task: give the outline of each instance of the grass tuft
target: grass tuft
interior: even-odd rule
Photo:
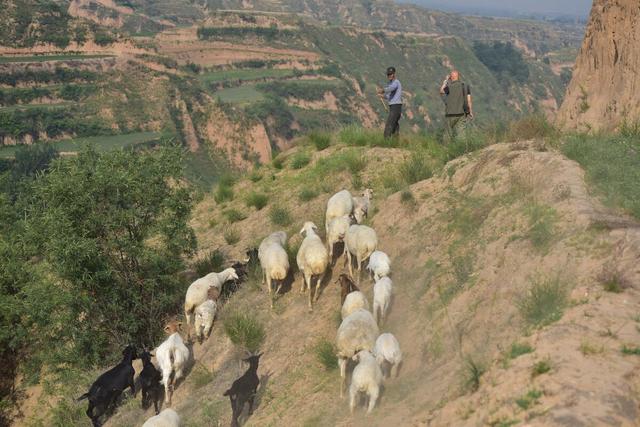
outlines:
[[[299,192],[298,196],[299,200],[303,202],[307,202],[311,200],[312,200],[318,196],[318,191],[314,189],[308,188],[304,188]]]
[[[290,225],[293,220],[289,211],[287,208],[274,206],[271,209],[269,213],[269,217],[271,221],[274,225],[277,225],[285,227]]]
[[[272,160],[272,164],[274,168],[280,170],[284,168],[284,160],[283,156],[277,156]]]
[[[328,340],[323,338],[314,346],[314,352],[318,361],[327,371],[338,369],[337,350],[334,344]]]
[[[195,260],[193,266],[198,275],[198,277],[202,277],[212,272],[217,272],[223,270],[225,262],[225,256],[220,250],[216,249],[216,250],[206,252],[205,254]]]
[[[255,207],[257,211],[263,209],[268,203],[269,198],[267,194],[252,192],[246,197],[245,202],[248,207]]]
[[[311,157],[308,153],[304,152],[297,152],[292,158],[290,165],[292,169],[301,169],[306,166],[310,163]]]
[[[622,346],[621,350],[622,354],[627,355],[635,355],[640,356],[640,347],[636,346],[627,346],[626,344]]]
[[[546,252],[549,248],[555,237],[555,224],[557,220],[557,215],[554,209],[544,205],[533,202],[526,207],[526,213],[529,218],[529,223],[530,227],[525,236],[530,240],[535,249],[541,252]]]
[[[482,376],[486,371],[486,367],[481,363],[475,360],[471,357],[467,357],[464,367],[465,369],[465,387],[473,393],[479,389],[480,385],[480,381]]]
[[[539,403],[539,399],[542,395],[541,391],[535,389],[531,389],[526,394],[519,398],[515,402],[520,408],[527,411],[530,407]]]
[[[604,265],[602,272],[598,276],[598,280],[602,285],[605,291],[615,293],[622,293],[626,289],[630,287],[631,285],[625,277],[622,271],[612,264]]]
[[[535,350],[527,343],[520,343],[514,342],[511,346],[509,351],[507,355],[509,359],[514,359],[522,355],[531,353]]]
[[[549,358],[540,361],[534,364],[532,368],[531,376],[534,378],[538,376],[549,372],[552,368],[551,362]]]
[[[247,313],[233,313],[223,321],[224,331],[234,345],[239,346],[254,354],[259,350],[265,340],[266,334],[264,327],[258,319],[251,314]]]
[[[218,203],[223,203],[227,201],[233,200],[234,194],[233,188],[230,186],[224,185],[220,183],[217,188],[216,192],[214,194],[214,200]]]
[[[401,202],[404,204],[414,204],[415,202],[415,198],[411,190],[406,190],[402,191],[400,198]]]
[[[587,356],[599,354],[604,353],[605,349],[603,345],[599,345],[593,344],[589,341],[585,339],[581,343],[579,348],[581,352],[584,356]]]
[[[233,223],[241,221],[245,219],[246,219],[246,215],[243,213],[237,210],[232,208],[224,211],[223,214],[227,219],[230,223]]]
[[[201,363],[197,363],[197,365],[192,371],[189,376],[193,384],[194,389],[198,390],[203,387],[212,382],[214,378],[213,372],[208,369]]]
[[[540,278],[532,281],[531,285],[525,296],[520,299],[517,304],[521,315],[528,326],[535,327],[541,327],[552,323],[560,319],[567,304],[567,293],[564,285],[557,276],[556,278],[551,279],[547,278]]]
[[[400,177],[406,184],[410,185],[423,180],[431,178],[434,175],[427,154],[421,151],[414,151],[409,158],[400,165],[398,170],[399,170]]]
[[[224,236],[225,242],[229,245],[233,245],[239,242],[239,241],[241,237],[240,232],[236,229],[232,227],[230,228],[229,228],[225,231]]]
[[[327,133],[315,131],[316,132],[311,132],[308,136],[309,141],[314,145],[317,151],[321,151],[329,147],[331,143],[331,135]]]

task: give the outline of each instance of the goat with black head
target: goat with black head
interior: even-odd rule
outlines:
[[[249,415],[253,414],[253,406],[255,397],[260,380],[257,374],[259,360],[263,353],[251,356],[243,361],[248,363],[249,367],[245,373],[241,377],[234,381],[231,387],[222,395],[229,396],[232,409],[232,421],[231,426],[236,427],[239,425],[238,420],[244,409],[245,403],[249,402]]]
[[[132,365],[132,361],[138,358],[135,346],[129,345],[123,351],[123,358],[119,364],[102,374],[97,379],[91,386],[88,392],[79,397],[78,401],[88,398],[89,404],[86,414],[91,420],[94,427],[101,426],[100,417],[105,414],[110,407],[115,404],[118,398],[127,387],[130,387],[131,393],[135,395],[134,378],[135,371]]]
[[[151,357],[155,356],[145,349],[140,356],[143,364],[143,368],[139,375],[142,395],[142,408],[146,409],[153,403],[156,416],[159,412],[159,402],[161,398],[162,390],[162,386],[161,381],[162,377],[161,373],[154,365],[151,361]]]

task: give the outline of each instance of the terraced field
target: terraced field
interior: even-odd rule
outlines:
[[[19,63],[42,62],[57,61],[80,60],[84,60],[106,58],[114,57],[114,55],[93,55],[71,54],[62,54],[58,55],[43,55],[21,56],[6,56],[0,57],[0,63]]]
[[[238,104],[245,104],[259,101],[265,98],[262,92],[258,91],[255,84],[251,84],[233,88],[229,88],[217,91],[213,94],[216,96],[223,102]]]
[[[199,76],[200,80],[205,83],[215,83],[233,80],[257,80],[267,78],[280,78],[294,76],[294,71],[290,69],[239,69],[237,70],[228,70],[205,73]]]

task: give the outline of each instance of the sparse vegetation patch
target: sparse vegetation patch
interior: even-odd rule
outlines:
[[[539,327],[547,325],[560,319],[567,304],[567,291],[566,286],[557,275],[555,278],[546,278],[540,277],[532,280],[529,288],[524,296],[517,303],[521,315],[528,327]]]
[[[249,313],[241,313],[238,312],[230,314],[223,322],[225,333],[234,344],[243,348],[252,353],[256,353],[262,345],[266,336],[265,330],[261,322],[253,315]]]

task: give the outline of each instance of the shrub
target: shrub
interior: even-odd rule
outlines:
[[[258,171],[254,170],[254,172],[253,170],[249,176],[249,178],[250,180],[255,183],[261,180],[262,178],[262,176]]]
[[[284,165],[284,158],[281,156],[277,156],[272,160],[272,164],[274,168],[279,170],[283,169]]]
[[[536,377],[543,374],[548,373],[552,368],[551,362],[549,358],[546,358],[546,359],[539,361],[533,365],[532,370],[531,376]]]
[[[221,203],[232,200],[234,196],[233,188],[229,186],[224,185],[220,183],[214,195],[214,199],[217,203]]]
[[[216,249],[216,250],[209,251],[200,257],[195,260],[193,266],[195,270],[198,275],[198,277],[202,277],[209,273],[214,272],[218,272],[224,269],[225,260],[225,256],[220,250]]]
[[[414,151],[409,158],[402,163],[399,167],[399,173],[401,178],[406,184],[410,185],[423,180],[431,178],[433,176],[433,172],[429,164],[428,156],[424,153],[419,151]]]
[[[522,53],[509,42],[494,41],[493,43],[488,43],[476,41],[473,46],[473,50],[475,54],[482,63],[499,78],[513,80],[519,83],[524,83],[528,81],[530,73],[527,63],[523,57]]]
[[[509,359],[514,359],[520,356],[526,354],[531,353],[535,350],[527,343],[520,343],[514,342],[511,346],[508,355]]]
[[[411,190],[403,190],[401,194],[401,202],[404,204],[411,204],[415,203],[415,198]]]
[[[292,218],[287,208],[283,207],[279,207],[273,206],[269,213],[270,220],[273,224],[285,227],[292,223]]]
[[[350,171],[352,175],[356,175],[360,173],[366,166],[366,162],[363,156],[358,154],[354,152],[351,152],[344,155],[344,161],[347,168]]]
[[[336,356],[337,350],[333,343],[326,339],[322,339],[314,346],[314,351],[317,359],[320,363],[327,371],[337,369],[338,365],[338,361]]]
[[[308,165],[311,159],[310,155],[308,153],[302,152],[297,152],[293,157],[290,163],[291,168],[294,169],[301,169],[307,165]]]
[[[259,193],[255,192],[251,192],[247,197],[245,202],[248,207],[255,207],[257,211],[263,209],[267,205],[269,198],[266,194]]]
[[[481,363],[475,360],[471,357],[467,357],[465,361],[465,385],[472,393],[478,390],[480,386],[480,380],[482,376],[486,370],[485,366]]]
[[[254,354],[259,350],[263,343],[266,335],[264,327],[258,319],[251,314],[247,313],[233,313],[223,321],[224,331],[234,345],[239,346]]]
[[[224,239],[228,245],[233,245],[239,242],[240,238],[240,233],[237,229],[233,228],[230,228],[225,231],[224,235]]]
[[[329,147],[331,143],[331,135],[327,133],[314,131],[309,134],[308,137],[309,141],[314,145],[317,151],[321,151]]]
[[[318,191],[314,189],[308,188],[303,188],[300,192],[298,196],[299,200],[303,202],[307,202],[317,197],[318,195]]]
[[[542,396],[542,392],[538,390],[533,389],[528,391],[525,395],[517,399],[516,398],[516,403],[521,409],[526,410],[531,406],[539,403],[538,399]]]
[[[528,325],[534,327],[545,326],[558,320],[562,317],[563,311],[567,303],[567,293],[565,288],[558,277],[551,279],[546,279],[540,278],[533,281],[525,296],[518,301],[518,307],[522,317]]]
[[[233,223],[241,221],[245,219],[246,219],[246,215],[239,211],[235,209],[228,209],[223,212],[223,214],[227,219],[230,223]]]

